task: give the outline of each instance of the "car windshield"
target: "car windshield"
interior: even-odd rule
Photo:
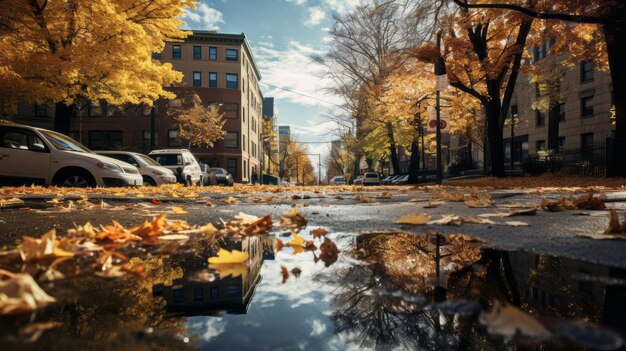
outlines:
[[[212,173],[219,174],[224,174],[227,172],[223,169],[219,168],[211,168]]]
[[[367,175],[366,173],[366,178],[377,178],[378,176],[377,174],[373,173],[368,173]]]
[[[56,132],[44,130],[39,130],[44,136],[57,150],[62,151],[71,151],[87,153],[91,153],[93,152],[83,145],[67,136]]]
[[[168,166],[181,165],[183,164],[182,160],[182,156],[179,154],[153,154],[155,155],[150,155],[157,163],[163,166]]]
[[[135,156],[141,160],[141,161],[150,166],[159,166],[161,165],[151,158],[145,155],[141,154],[136,154]]]

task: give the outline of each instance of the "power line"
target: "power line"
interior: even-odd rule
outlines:
[[[273,85],[263,82],[259,82],[259,83],[270,87],[273,88],[285,91],[295,94],[299,95],[315,100],[328,104],[338,107],[346,111],[351,112],[350,110],[345,107],[338,104],[334,103],[309,95],[289,89]]]

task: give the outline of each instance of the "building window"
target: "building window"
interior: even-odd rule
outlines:
[[[536,141],[536,151],[538,151],[545,150],[545,146],[546,146],[545,140],[540,140]]]
[[[558,118],[559,122],[561,122],[565,121],[565,103],[560,103],[558,106]]]
[[[200,87],[201,85],[201,72],[199,72],[195,71],[194,73],[193,71],[193,86],[196,87]]]
[[[239,105],[234,103],[224,103],[222,107],[222,110],[224,113],[225,118],[230,119],[238,119]]]
[[[172,50],[172,55],[173,59],[181,59],[182,56],[181,51],[181,46],[179,45],[173,45]]]
[[[39,103],[35,103],[34,106],[35,117],[47,117],[49,116],[48,111],[48,107],[44,104]]]
[[[227,132],[225,136],[224,137],[224,145],[227,149],[228,148],[238,149],[239,136],[239,132]]]
[[[201,46],[193,46],[193,59],[196,60],[200,60],[202,55],[201,54]]]
[[[160,60],[162,56],[161,53],[157,53],[156,52],[152,53],[152,59],[159,60]]]
[[[226,88],[233,89],[238,89],[238,75],[233,73],[226,73]]]
[[[565,148],[565,137],[559,137],[558,140],[558,147],[559,151],[566,149]]]
[[[226,49],[226,60],[231,61],[237,61],[238,59],[238,50],[234,49]]]
[[[110,150],[121,149],[123,142],[123,131],[90,131],[88,135],[88,148],[95,150]]]
[[[181,289],[174,289],[176,290],[172,290],[173,294],[174,302],[182,302],[183,300],[183,290]]]
[[[103,111],[102,104],[99,102],[90,102],[90,104],[88,108],[88,113],[90,117],[99,117],[103,116]]]
[[[212,60],[217,60],[217,48],[215,47],[209,47],[209,59]]]
[[[591,147],[593,144],[593,133],[586,133],[581,135],[581,146],[582,148]]]
[[[581,83],[584,83],[589,82],[594,80],[594,66],[593,61],[583,61],[581,64]]]
[[[235,177],[236,177],[237,173],[237,160],[235,159],[229,158],[227,161],[227,171]]]
[[[195,301],[202,301],[203,299],[203,288],[201,287],[197,287],[194,289],[194,293]]]
[[[151,131],[149,130],[144,130],[142,133],[142,146],[145,147],[150,147],[151,145]],[[158,146],[158,133],[155,133],[154,141],[155,147]]]
[[[168,132],[168,146],[181,146],[181,141],[179,137],[178,136],[179,131],[175,129],[169,129]]]
[[[243,162],[243,177],[246,178],[247,176],[247,162],[245,159]]]
[[[591,117],[594,115],[593,100],[593,96],[589,96],[587,97],[581,98],[581,117],[584,118]]]
[[[542,112],[538,110],[536,110],[536,125],[537,127],[544,126],[545,124],[545,114]]]
[[[209,75],[209,87],[214,88],[218,87],[217,86],[217,73],[215,72],[210,72]]]
[[[243,151],[246,151],[246,135],[244,135],[246,134],[242,135],[242,139],[243,141],[242,145]]]
[[[213,300],[217,300],[219,297],[219,288],[217,287],[211,287],[210,292],[210,299]]]

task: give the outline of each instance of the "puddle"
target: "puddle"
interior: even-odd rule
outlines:
[[[206,258],[218,248],[184,247],[172,256],[144,257],[143,263],[149,273],[144,280],[128,276],[117,279],[103,279],[88,274],[41,283],[42,288],[62,302],[34,314],[0,318],[0,341],[5,349],[73,350],[78,349],[132,349],[289,350],[404,349],[437,350],[496,350],[538,347],[543,350],[617,349],[621,347],[626,325],[626,270],[591,264],[571,259],[493,249],[466,235],[415,235],[383,232],[359,234],[331,233],[326,236],[338,247],[339,255],[320,253],[321,239],[315,239],[316,251],[299,251],[287,246],[276,252],[278,240],[287,243],[291,238],[280,236],[247,238],[240,242],[222,245],[250,253],[248,265],[223,267],[216,271],[207,267]],[[38,282],[43,274],[36,267],[29,267]],[[300,233],[305,240],[314,240],[307,229]],[[19,267],[4,267],[16,272]]]

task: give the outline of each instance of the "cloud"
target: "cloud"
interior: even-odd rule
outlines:
[[[190,27],[191,29],[208,30],[219,30],[219,23],[225,23],[223,17],[223,13],[218,10],[208,6],[204,3],[200,3],[195,10],[186,10],[186,11],[182,18],[186,23],[186,27]]]
[[[308,8],[309,16],[309,18],[305,21],[305,25],[310,26],[314,26],[320,24],[322,20],[326,17],[326,14],[321,8],[317,7],[310,7],[312,8]]]
[[[328,8],[332,11],[336,12],[341,15],[345,14],[360,4],[362,0],[323,0],[323,2],[327,8]]]
[[[294,5],[299,5],[301,6],[305,4],[306,4],[307,0],[285,0],[288,2],[296,4]]]
[[[311,321],[308,321],[311,327],[311,332],[310,336],[318,336],[323,334],[326,330],[326,326],[322,321],[318,319],[315,319]]]

